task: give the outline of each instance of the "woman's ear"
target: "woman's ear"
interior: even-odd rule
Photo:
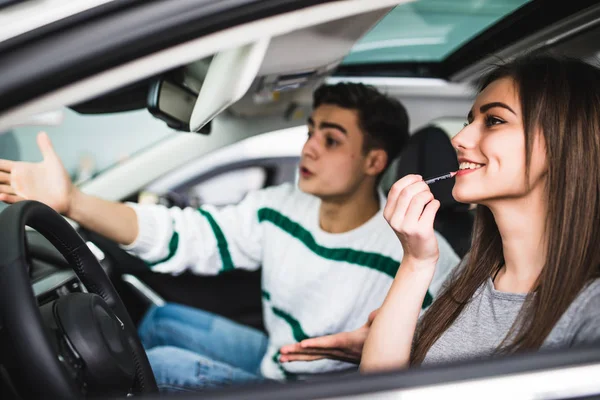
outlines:
[[[382,149],[373,149],[368,152],[366,159],[365,167],[365,173],[370,176],[376,176],[383,172],[387,165],[388,157],[386,152]]]

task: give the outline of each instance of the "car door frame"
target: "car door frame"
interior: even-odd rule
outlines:
[[[227,23],[241,24],[262,17],[317,4],[323,1],[282,0],[260,1],[238,1],[221,0],[204,2],[206,7],[198,6],[198,2],[179,2],[178,15],[181,19],[173,18],[168,22],[181,28],[162,38],[159,34],[168,28],[164,25],[143,27],[139,24],[148,24],[148,14],[158,13],[167,2],[159,1],[136,4],[120,12],[124,13],[117,22],[112,14],[103,15],[90,20],[102,32],[110,32],[112,27],[118,33],[129,20],[133,32],[137,26],[142,29],[136,37],[130,37],[126,43],[108,43],[115,38],[111,34],[88,38],[89,51],[73,54],[67,54],[73,47],[67,46],[64,60],[57,64],[47,58],[58,54],[48,52],[48,48],[57,49],[68,39],[86,33],[82,26],[65,27],[42,38],[32,37],[26,46],[15,46],[16,42],[4,43],[0,48],[0,57],[7,62],[0,66],[0,112],[34,99],[72,83],[158,50],[167,48],[190,38],[208,34],[222,28]],[[367,376],[325,377],[314,381],[310,385],[294,384],[287,385],[267,384],[251,388],[233,388],[222,393],[191,395],[187,398],[205,398],[235,399],[259,396],[264,399],[285,397],[291,399],[346,397],[377,394],[402,395],[409,389],[430,388],[478,380],[514,376],[536,372],[556,373],[572,368],[600,368],[600,347],[592,347],[585,349],[573,349],[507,357],[491,361],[472,362],[442,367],[410,369],[406,371],[377,374]],[[9,80],[15,77],[13,69],[31,62],[43,66],[45,61],[52,62],[53,67],[45,71],[23,69],[19,79]],[[597,380],[595,389],[600,393],[600,380]],[[116,51],[102,58],[110,48]],[[64,74],[66,69],[71,70],[72,74]],[[10,69],[11,74],[2,74]],[[131,51],[138,44],[138,50]],[[545,393],[542,387],[538,393]]]

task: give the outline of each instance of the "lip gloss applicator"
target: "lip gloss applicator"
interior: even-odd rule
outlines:
[[[429,185],[442,180],[448,179],[454,177],[457,173],[459,171],[456,171],[435,177],[425,180],[425,183]]]

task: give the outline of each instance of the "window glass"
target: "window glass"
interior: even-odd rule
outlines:
[[[528,2],[528,0],[418,0],[397,6],[357,43],[344,61],[342,65],[377,63],[406,62],[438,62],[483,31],[504,17]]]
[[[0,158],[18,161],[37,162],[41,161],[42,157],[36,141],[37,134],[41,131],[48,132],[57,153],[74,182],[80,183],[125,160],[134,154],[155,144],[174,133],[165,123],[151,116],[147,110],[95,115],[83,115],[66,108],[46,115],[38,121],[39,125],[30,125],[18,126],[7,132],[0,132]],[[6,205],[0,202],[0,212]]]
[[[265,168],[260,166],[252,166],[228,171],[210,178],[196,185],[189,189],[188,194],[189,201],[191,206],[197,207],[202,204],[208,204],[216,206],[223,206],[231,204],[237,204],[245,197],[248,192],[260,189],[265,186],[267,175]]]
[[[36,142],[36,135],[41,131],[47,132],[51,139],[55,149],[73,180],[80,182],[122,162],[137,152],[158,142],[174,132],[165,123],[151,116],[147,110],[141,110],[109,114],[89,115],[80,114],[66,108],[57,112],[60,117],[54,118],[52,125],[30,125],[17,127],[8,132],[0,133],[0,158],[20,161],[37,162],[43,160]]]

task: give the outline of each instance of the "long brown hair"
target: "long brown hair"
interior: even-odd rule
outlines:
[[[508,77],[513,79],[520,98],[526,146],[526,176],[528,176],[535,130],[540,127],[545,142],[547,165],[545,193],[548,209],[546,220],[547,249],[544,267],[510,331],[497,350],[502,353],[539,348],[556,323],[587,282],[600,275],[600,94],[600,71],[582,61],[543,54],[525,56],[496,67],[482,78],[479,88],[480,92],[495,80]],[[410,364],[420,364],[431,347],[453,323],[481,285],[504,264],[501,238],[490,208],[480,205],[477,207],[471,250],[465,262],[424,316],[419,325]]]

